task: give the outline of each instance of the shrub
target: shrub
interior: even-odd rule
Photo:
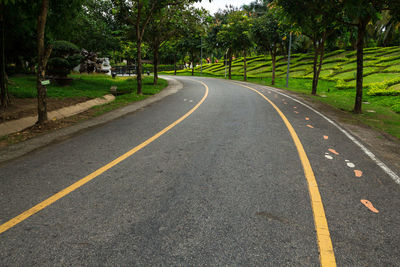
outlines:
[[[375,96],[400,96],[400,91],[393,89],[371,89],[368,91],[368,95]]]
[[[398,83],[400,83],[400,78],[396,78],[396,79],[391,80],[380,83],[373,83],[368,85],[369,89],[367,93],[368,95],[373,96],[395,96],[400,95],[400,91],[389,87]]]
[[[353,89],[356,87],[352,84],[347,83],[343,80],[338,78],[337,83],[335,86],[336,89],[341,90]]]
[[[391,108],[394,112],[399,113],[400,113],[400,100],[398,103],[394,104]]]
[[[328,58],[342,53],[346,51],[344,50],[336,50],[325,54],[325,58]]]
[[[380,60],[376,63],[378,64],[386,62],[394,61],[400,59],[400,56],[391,56],[387,57],[384,57]]]
[[[344,62],[349,62],[348,59],[344,58],[330,58],[332,59],[327,59],[323,61],[323,64],[335,63]]]
[[[51,56],[48,62],[47,68],[48,74],[58,77],[66,77],[71,71],[75,67],[80,64],[81,57],[79,53],[80,51],[78,47],[72,43],[65,41],[55,41],[53,44],[53,48]]]

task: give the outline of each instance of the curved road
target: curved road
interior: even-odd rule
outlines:
[[[246,84],[260,93],[239,84],[216,79],[176,77],[185,86],[182,90],[139,111],[52,145],[0,166],[0,266],[109,265],[128,265],[151,266],[157,265],[234,266],[334,266],[335,262],[339,266],[398,266],[400,259],[400,186],[339,130],[311,110],[267,87]]]

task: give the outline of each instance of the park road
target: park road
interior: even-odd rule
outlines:
[[[319,266],[385,266],[398,266],[400,259],[400,186],[396,183],[339,130],[311,110],[267,87],[247,84],[250,88],[237,83],[209,78],[176,77],[184,86],[182,90],[137,112],[130,114],[99,127],[94,128],[0,166],[0,257],[0,266],[108,265],[137,266],[173,265],[214,266]],[[52,196],[64,192],[58,200],[52,202]],[[91,179],[79,184],[83,177]]]

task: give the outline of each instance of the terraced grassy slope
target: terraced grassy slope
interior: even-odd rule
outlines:
[[[364,88],[368,89],[368,94],[373,95],[400,95],[400,47],[388,47],[386,48],[366,48],[364,58]],[[336,88],[342,90],[355,88],[356,70],[356,55],[355,51],[350,51],[338,50],[326,54],[320,76],[320,80],[327,80],[336,82]],[[291,59],[290,76],[293,78],[307,78],[311,79],[313,74],[313,68],[312,64],[313,58],[313,54],[294,54]],[[272,69],[270,56],[257,56],[248,58],[248,78],[270,78]],[[218,63],[216,64],[207,64],[203,65],[203,73],[212,76],[224,76],[225,72],[224,64]],[[276,71],[277,78],[286,76],[287,61],[285,57],[281,56],[277,58]],[[238,58],[233,61],[232,68],[232,75],[237,76],[243,75],[243,58]],[[177,72],[183,74],[191,70],[182,70]],[[196,73],[201,70],[199,66],[195,68]],[[164,72],[168,74],[173,72]]]
[[[366,48],[364,59],[364,113],[360,116],[353,117],[373,127],[384,131],[400,139],[400,47],[389,47],[387,48]],[[345,111],[352,111],[354,104],[356,79],[356,51],[337,50],[326,54],[322,69],[317,93],[320,94],[315,99]],[[294,54],[291,60],[289,90],[309,95],[311,88],[313,54]],[[272,74],[271,60],[269,56],[255,56],[248,58],[248,80],[260,84],[270,85]],[[286,89],[285,82],[287,63],[286,58],[282,56],[277,58],[276,69],[277,80],[275,86]],[[225,67],[222,63],[216,64],[203,64],[203,76],[224,77]],[[232,79],[243,79],[243,58],[238,58],[232,63]],[[191,70],[180,70],[177,75],[191,75]],[[195,67],[195,75],[200,75],[200,67]],[[168,75],[174,72],[163,72]]]

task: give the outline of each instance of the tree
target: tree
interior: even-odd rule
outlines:
[[[325,43],[327,39],[334,31],[336,27],[334,20],[334,9],[332,8],[332,4],[330,0],[315,0],[311,1],[293,0],[278,0],[277,3],[287,17],[291,24],[298,26],[303,34],[312,40],[314,51],[313,73],[312,94],[315,95],[317,91],[318,82],[323,60],[325,48]]]
[[[5,0],[0,0],[0,3],[7,18],[3,21],[7,30],[5,38],[5,56],[1,57],[4,63],[5,59],[9,63],[15,63],[17,70],[26,69],[26,62],[29,62],[30,72],[34,72],[36,67],[38,83],[37,87],[38,93],[38,122],[42,123],[47,119],[46,110],[46,89],[43,85],[39,84],[39,76],[42,81],[45,77],[45,71],[48,57],[51,51],[51,41],[63,37],[68,36],[74,23],[74,17],[81,8],[81,4],[83,0],[63,0],[51,1],[47,0],[39,1],[30,1],[28,6],[25,1]],[[63,22],[68,20],[68,24]],[[0,76],[4,78],[5,74]],[[45,44],[48,44],[46,49]]]
[[[398,1],[382,0],[335,0],[336,14],[337,15],[336,19],[340,22],[351,27],[356,27],[357,31],[357,65],[356,88],[356,93],[354,109],[354,113],[358,114],[362,112],[363,82],[363,52],[367,25],[372,20],[377,20],[381,12],[386,9],[398,10]]]
[[[204,17],[207,13],[203,10],[190,7],[182,13],[182,25],[185,26],[181,29],[182,31],[182,37],[180,41],[178,46],[182,48],[186,52],[189,54],[192,67],[192,77],[194,74],[194,69],[201,45],[201,38],[204,33],[203,24],[198,22],[204,22]]]
[[[232,36],[230,32],[225,29],[228,22],[228,16],[232,13],[240,10],[232,6],[226,6],[226,10],[220,10],[214,14],[214,24],[211,28],[211,30],[209,33],[208,42],[221,53],[223,54],[225,60],[224,64],[228,64],[228,78],[231,79],[231,73],[233,53],[233,44],[231,41]]]
[[[217,39],[218,43],[221,47],[226,49],[226,60],[230,60],[228,62],[228,78],[231,79],[231,73],[233,54],[233,43],[232,41],[233,35],[231,31],[229,31],[227,24],[222,24],[220,29],[217,34]]]
[[[5,5],[9,2],[4,0],[0,2],[0,25],[1,33],[0,48],[1,57],[0,68],[0,93],[1,105],[2,109],[5,109],[9,103],[9,97],[7,88],[6,71],[5,49],[5,26],[4,9]]]
[[[54,41],[52,45],[53,45],[52,54],[48,61],[47,72],[55,78],[61,81],[66,78],[69,73],[80,63],[81,59],[80,51],[78,47],[74,44],[66,41]]]
[[[259,17],[255,18],[251,31],[252,38],[259,47],[264,51],[268,51],[271,55],[272,67],[272,79],[271,84],[274,85],[275,83],[275,69],[277,52],[278,44],[281,42],[285,35],[285,32],[282,26],[277,19],[274,13],[270,12]]]
[[[121,49],[120,45],[121,39],[120,37],[124,34],[126,29],[125,25],[121,24],[115,18],[113,10],[114,6],[112,0],[84,0],[82,7],[77,13],[76,17],[72,22],[72,29],[71,33],[61,39],[66,40],[75,44],[79,47],[84,48],[89,51],[99,53],[103,55],[108,55],[117,50]]]
[[[10,100],[7,85],[6,62],[5,46],[6,46],[5,40],[6,22],[6,18],[5,17],[6,13],[5,6],[11,4],[15,4],[15,0],[0,0],[0,57],[1,55],[0,64],[0,96],[1,108],[4,109],[7,107],[10,102]]]
[[[48,44],[45,48],[45,30],[48,10],[49,8],[49,0],[41,0],[41,7],[39,11],[37,26],[37,42],[38,56],[37,79],[37,87],[38,109],[38,119],[37,124],[43,124],[47,119],[47,112],[46,93],[47,89],[42,83],[45,79],[45,74],[47,62],[52,50],[52,45]]]
[[[153,84],[156,85],[158,80],[158,75],[159,53],[160,47],[164,44],[169,40],[181,34],[183,25],[182,18],[182,12],[185,8],[185,4],[180,4],[182,5],[168,6],[158,11],[150,22],[148,26],[148,30],[145,35],[145,39],[150,46],[152,50],[153,54],[153,66],[154,80]]]
[[[118,8],[119,16],[124,21],[132,28],[135,35],[137,50],[136,66],[137,72],[137,93],[142,95],[142,55],[141,50],[145,32],[148,25],[155,13],[168,6],[178,5],[183,3],[196,2],[196,0],[125,0],[115,0],[115,3]]]
[[[268,12],[268,7],[271,2],[271,0],[256,0],[248,4],[244,4],[242,7],[242,10],[246,11],[249,15],[249,16],[256,17],[262,16]]]
[[[250,37],[251,20],[248,16],[245,11],[235,11],[230,13],[227,17],[227,23],[222,25],[222,28],[218,34],[218,37],[222,43],[225,43],[228,49],[229,56],[230,60],[229,67],[229,79],[231,79],[231,70],[232,52],[236,52],[243,53],[244,58],[243,62],[244,74],[244,80],[247,81],[247,54],[248,50],[252,45]]]

